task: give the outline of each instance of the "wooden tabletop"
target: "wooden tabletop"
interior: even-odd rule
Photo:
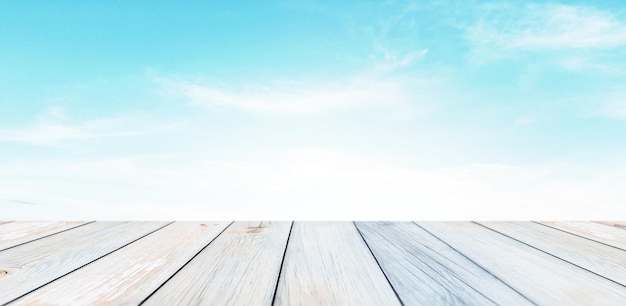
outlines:
[[[626,222],[265,222],[18,222],[0,221],[0,305],[370,305],[626,305]]]

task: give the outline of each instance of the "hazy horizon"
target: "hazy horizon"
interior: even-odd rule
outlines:
[[[387,220],[514,219],[626,219],[626,5],[619,1],[486,2],[482,1],[269,1],[245,3],[150,1],[74,1],[40,2],[23,1],[0,3],[0,206],[4,211],[2,219],[281,219],[383,219]]]

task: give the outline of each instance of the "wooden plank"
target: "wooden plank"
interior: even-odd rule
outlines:
[[[96,222],[28,243],[0,252],[0,270],[5,271],[4,276],[0,277],[0,304],[4,304],[44,285],[109,253],[166,225],[165,222]]]
[[[282,305],[396,305],[401,304],[353,223],[345,222],[296,222],[293,227],[277,289],[275,300],[275,304]]]
[[[530,245],[545,252],[605,277],[626,286],[626,252],[606,245],[535,223],[529,222],[481,222],[481,224],[508,236]]]
[[[226,228],[231,222],[176,222],[133,243],[37,290],[16,301],[13,305],[37,305],[42,304],[69,305],[138,305],[164,283]]]
[[[291,222],[236,222],[231,226],[148,299],[143,305],[270,305],[272,300],[279,272],[291,225]]]
[[[359,222],[357,225],[391,283],[404,303],[410,305],[533,305],[530,301],[438,239],[414,224],[409,222]]]
[[[595,221],[595,222],[615,227],[621,229],[626,229],[626,221]]]
[[[0,221],[0,225],[10,223],[15,221]]]
[[[426,222],[418,224],[441,239],[537,304],[544,305],[614,305],[623,304],[626,299],[626,290],[620,285],[517,241],[477,224],[469,222]]]
[[[86,222],[57,222],[45,221],[43,222],[14,222],[3,225],[0,229],[0,251],[31,241],[66,230],[88,223]]]
[[[612,226],[608,226],[594,222],[560,222],[555,221],[551,222],[541,222],[541,224],[562,230],[580,236],[625,250],[626,250],[626,231]]]

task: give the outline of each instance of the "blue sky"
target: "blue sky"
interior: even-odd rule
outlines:
[[[466,1],[281,1],[245,2],[188,1],[185,5],[172,1],[68,1],[46,2],[0,2],[0,203],[9,218],[28,219],[262,219],[577,219],[626,217],[626,6],[619,1],[506,2]]]

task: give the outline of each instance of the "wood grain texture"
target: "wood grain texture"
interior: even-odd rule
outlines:
[[[541,305],[617,305],[626,303],[626,291],[624,287],[611,281],[559,259],[479,225],[469,222],[422,222],[418,224],[438,237],[534,302]]]
[[[96,222],[28,243],[0,252],[0,270],[5,271],[0,279],[0,304],[4,304],[21,296],[51,281],[87,264],[133,241],[162,227],[168,223],[162,222]]]
[[[626,221],[595,221],[598,223],[611,226],[624,230],[626,230]]]
[[[16,301],[14,305],[33,305],[51,303],[57,305],[138,305],[164,283],[178,270],[228,226],[231,222],[176,222],[82,268],[35,291]]]
[[[561,222],[539,222],[542,224],[555,228],[593,240],[625,250],[626,250],[626,231],[610,226],[593,222]]]
[[[353,223],[347,222],[296,222],[293,227],[284,261],[276,295],[275,304],[282,305],[399,305],[400,303],[392,288]]]
[[[529,222],[479,222],[483,225],[534,247],[578,266],[603,276],[621,284],[626,286],[626,252],[606,245],[535,223]]]
[[[403,301],[407,305],[533,305],[530,301],[429,233],[411,222],[358,222],[357,224],[385,273]]]
[[[8,223],[0,227],[0,251],[5,249],[50,235],[85,224],[87,222],[61,222],[46,221],[42,222],[16,222]]]
[[[278,277],[282,259],[292,222],[235,222],[214,241],[149,298],[144,305],[270,305]]]

